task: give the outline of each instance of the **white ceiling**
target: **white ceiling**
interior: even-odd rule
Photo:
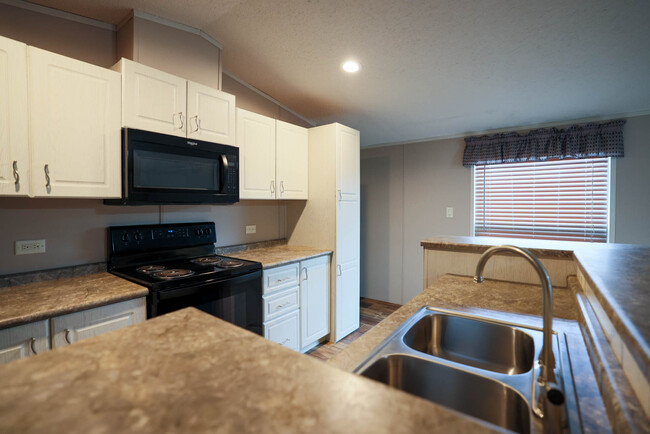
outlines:
[[[477,131],[626,113],[650,111],[650,1],[562,0],[220,0],[34,0],[40,4],[116,24],[133,8],[204,30],[224,45],[224,68],[318,124],[337,121],[361,130],[362,145],[411,141]],[[353,77],[341,71],[340,64],[349,57],[359,60],[363,69]]]

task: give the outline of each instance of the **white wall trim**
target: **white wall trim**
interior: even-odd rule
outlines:
[[[615,243],[615,225],[616,221],[615,217],[616,211],[616,158],[609,157],[609,182],[608,201],[609,199],[608,207],[609,205],[608,214],[608,243]]]
[[[267,94],[243,80],[238,77],[231,72],[224,68],[222,71],[222,74],[226,75],[234,80],[240,84],[244,86],[263,97],[272,102],[293,115],[299,118],[307,123],[312,126],[318,126],[315,122],[301,115],[288,107]]]
[[[114,31],[118,28],[115,25],[79,15],[56,9],[19,0],[0,0],[0,4],[3,4],[43,14],[76,22],[96,27],[107,30]]]
[[[616,114],[576,119],[572,119],[554,122],[516,126],[498,129],[493,129],[469,132],[459,134],[443,136],[436,136],[427,138],[417,139],[406,141],[392,142],[363,146],[362,149],[400,145],[416,144],[426,142],[469,137],[474,136],[503,133],[541,128],[564,126],[571,124],[576,124],[590,122],[603,121],[622,118],[629,118],[650,115],[650,110],[641,110],[643,111]]]
[[[151,14],[138,10],[133,10],[132,16],[161,24],[170,27],[200,36],[213,45],[217,47],[221,50],[223,49],[223,45],[211,36],[197,28]],[[118,28],[130,19],[131,17],[127,17],[118,27]]]

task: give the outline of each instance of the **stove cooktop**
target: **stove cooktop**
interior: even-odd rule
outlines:
[[[262,269],[261,263],[242,260],[235,258],[216,255],[208,255],[195,258],[179,259],[168,261],[159,261],[155,263],[111,269],[112,273],[149,287],[154,290],[193,285],[238,275]]]

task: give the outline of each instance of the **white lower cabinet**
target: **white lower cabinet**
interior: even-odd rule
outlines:
[[[330,269],[328,256],[325,256],[301,262],[302,278],[300,288],[301,341],[301,348],[305,348],[315,343],[321,338],[329,333],[329,277]]]
[[[0,330],[0,364],[6,363],[41,353],[50,349],[49,324],[49,320],[43,320],[6,329]]]
[[[299,310],[297,309],[278,318],[264,324],[264,337],[269,340],[277,343],[295,351],[300,351],[299,339],[300,341],[299,330],[300,321],[299,314]]]
[[[329,283],[330,263],[329,255],[264,270],[264,335],[266,339],[280,344],[296,351],[306,351],[312,346],[329,333],[329,309],[330,287]]]
[[[71,344],[77,341],[98,335],[144,321],[146,317],[146,298],[141,298],[130,300],[90,309],[22,325],[6,329],[0,330],[0,364],[28,357],[55,348]]]
[[[141,298],[64,315],[51,319],[52,347],[56,348],[74,343],[81,340],[122,328],[144,321],[146,317],[146,303],[144,298]]]

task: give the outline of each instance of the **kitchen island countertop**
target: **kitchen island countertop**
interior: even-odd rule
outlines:
[[[0,367],[0,432],[37,432],[54,431],[77,432],[274,432],[291,433],[320,432],[348,433],[475,432],[503,432],[497,428],[370,380],[344,372],[310,357],[293,352],[256,335],[192,308],[187,308],[154,319]]]

